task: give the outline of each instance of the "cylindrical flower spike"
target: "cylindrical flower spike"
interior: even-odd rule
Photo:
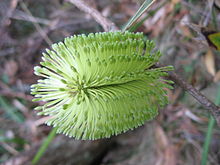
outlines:
[[[44,105],[36,108],[40,115],[47,115],[52,116],[46,123],[58,128],[57,132],[78,139],[89,139],[91,140],[110,137],[116,135],[144,124],[145,121],[153,119],[158,113],[158,108],[167,104],[168,102],[165,88],[171,88],[170,81],[164,80],[160,77],[168,74],[164,71],[172,70],[172,67],[166,67],[153,69],[149,68],[158,61],[161,55],[159,52],[152,51],[155,47],[153,41],[145,41],[142,33],[118,32],[106,32],[86,35],[79,35],[66,38],[63,42],[52,45],[52,50],[47,49],[42,58],[41,67],[35,66],[35,74],[44,77],[38,83],[32,86],[32,93],[36,97],[35,101],[45,101]]]

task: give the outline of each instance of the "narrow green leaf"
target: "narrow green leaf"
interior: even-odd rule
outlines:
[[[40,160],[42,156],[45,152],[49,145],[52,141],[54,138],[56,134],[57,128],[53,128],[52,130],[44,141],[37,153],[32,161],[32,163],[33,165],[37,164],[39,160]]]
[[[212,138],[213,130],[215,124],[215,120],[211,115],[210,117],[208,127],[207,133],[206,135],[205,142],[203,146],[203,150],[202,154],[201,165],[206,165],[207,163],[209,148]],[[216,105],[219,105],[220,103],[220,85],[219,85],[217,94],[215,102]]]
[[[149,13],[142,19],[138,22],[132,26],[130,26],[129,31],[132,32],[133,32],[141,26],[145,21],[146,20],[150,17],[154,16],[157,12],[159,10],[169,1],[166,1],[164,2],[154,10],[153,11],[149,11]]]
[[[122,29],[123,32],[127,30],[127,29],[131,27],[132,24],[136,21],[137,21],[137,19],[141,17],[141,15],[151,7],[154,2],[156,2],[156,0],[145,0],[145,1],[134,15],[127,23]]]

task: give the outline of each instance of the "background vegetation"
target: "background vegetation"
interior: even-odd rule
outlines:
[[[72,4],[59,0],[0,0],[0,7],[0,132],[0,163],[8,165],[22,165],[30,164],[43,140],[52,138],[48,135],[52,129],[43,124],[46,118],[37,117],[33,109],[37,104],[31,101],[30,87],[38,78],[33,75],[33,69],[41,60],[41,53],[53,43],[61,40],[65,37],[75,34],[103,31],[102,27],[93,20],[91,16],[81,11]],[[94,141],[78,141],[68,138],[63,135],[57,135],[47,149],[39,164],[44,165],[85,165],[89,164],[138,165],[196,165],[205,162],[204,157],[208,158],[208,164],[213,165],[220,164],[219,140],[220,134],[219,128],[213,123],[213,130],[208,127],[210,115],[204,108],[180,87],[175,86],[175,90],[169,91],[170,104],[165,109],[161,109],[159,116],[154,120],[137,129],[112,138]],[[135,31],[141,31],[149,38],[155,41],[158,47],[164,55],[159,62],[164,65],[173,65],[177,73],[214,102],[218,105],[220,98],[219,90],[220,80],[220,52],[209,47],[205,39],[198,30],[202,25],[219,32],[220,20],[220,2],[212,0],[158,0],[139,20],[131,29]],[[97,10],[114,22],[118,27],[122,27],[135,13],[144,1],[141,0],[85,0],[89,5]],[[203,146],[205,142],[210,143],[210,148],[207,155]],[[208,130],[212,136],[207,139],[206,135]]]

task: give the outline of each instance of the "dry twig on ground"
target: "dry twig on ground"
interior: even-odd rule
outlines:
[[[220,125],[220,107],[216,106],[213,102],[208,99],[201,93],[191,85],[186,82],[178,75],[174,72],[169,72],[170,79],[171,79],[181,87],[185,90],[191,95],[206,108],[207,108],[214,118],[215,118],[218,125],[219,127]]]
[[[80,0],[66,0],[66,1],[71,3],[73,4],[81,10],[90,15],[95,19],[95,21],[101,25],[105,31],[113,31],[118,30],[118,27],[111,21],[103,16],[100,12],[95,9],[90,7],[84,2]]]

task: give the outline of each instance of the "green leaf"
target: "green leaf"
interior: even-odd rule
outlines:
[[[209,35],[208,36],[208,37],[211,42],[217,49],[218,50],[220,51],[220,32],[216,32],[218,33],[213,33]]]
[[[198,26],[201,30],[202,35],[206,38],[207,42],[208,43],[210,47],[214,47],[216,49],[220,51],[220,32],[213,30],[211,30],[205,27],[200,27]]]
[[[207,163],[209,149],[212,138],[213,130],[215,124],[215,120],[211,115],[210,117],[208,127],[208,129],[206,135],[205,142],[203,146],[203,150],[202,155],[201,165],[206,165]],[[215,102],[216,105],[219,105],[220,103],[220,85],[219,85],[217,94]]]
[[[130,28],[134,22],[136,22],[138,18],[140,18],[142,14],[150,8],[155,1],[156,3],[156,0],[145,0],[145,1],[142,5],[134,15],[127,23],[122,29],[123,32]]]
[[[52,141],[54,138],[56,134],[57,128],[53,128],[47,137],[43,142],[40,148],[32,161],[32,164],[34,165],[38,163],[42,156],[45,152],[49,145]]]

